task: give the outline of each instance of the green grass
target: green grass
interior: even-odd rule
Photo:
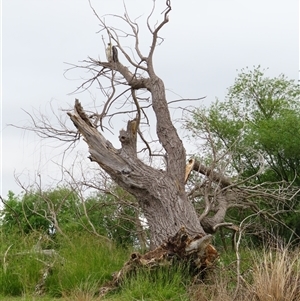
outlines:
[[[148,270],[143,270],[139,271],[134,275],[126,279],[116,294],[113,294],[109,300],[151,300],[162,301],[166,300],[179,301],[188,301],[187,288],[190,278],[184,268],[180,266],[176,266],[174,267],[164,267],[154,271]]]
[[[60,298],[58,299],[59,298],[48,297],[50,296],[42,297],[24,296],[20,297],[21,296],[17,297],[3,296],[0,295],[0,300],[7,301],[64,301],[64,300]]]
[[[96,237],[88,234],[82,235],[72,234],[69,240],[62,237],[56,239],[56,250],[60,256],[54,258],[32,253],[32,248],[37,241],[37,237],[25,237],[16,241],[12,236],[6,245],[2,244],[2,253],[5,260],[1,266],[0,273],[0,295],[5,296],[16,296],[29,295],[34,293],[36,284],[41,280],[47,263],[53,265],[51,272],[46,280],[45,287],[45,293],[51,297],[56,297],[67,296],[77,289],[85,287],[85,290],[98,287],[106,281],[110,280],[113,272],[118,271],[129,257],[129,251],[119,249]],[[9,245],[13,246],[8,250]]]
[[[40,271],[44,265],[40,258],[33,256],[30,252],[34,244],[35,239],[33,235],[24,238],[11,236],[8,244],[8,240],[1,241],[1,245],[2,263],[0,273],[0,294],[5,295],[10,295],[14,296],[21,295],[27,292],[32,292],[38,280]]]
[[[135,300],[160,301],[166,300],[179,301],[231,301],[236,297],[235,301],[266,301],[270,300],[295,301],[300,300],[300,266],[299,251],[291,251],[287,249],[282,251],[246,250],[241,251],[240,283],[237,288],[237,274],[235,253],[222,253],[219,261],[213,270],[209,272],[204,282],[193,281],[182,266],[164,267],[154,271],[140,270],[123,281],[120,287],[101,298],[97,297],[100,288],[103,284],[112,279],[112,274],[120,269],[129,258],[130,250],[120,249],[94,236],[82,233],[69,235],[69,240],[62,237],[56,237],[51,245],[60,255],[55,259],[35,254],[30,252],[37,241],[37,234],[21,238],[12,236],[6,237],[2,235],[0,248],[2,258],[0,262],[0,300],[11,301],[98,301],[102,300],[113,301],[131,301]],[[47,278],[45,284],[45,297],[34,297],[35,286],[40,280],[45,267],[45,263],[53,264],[52,271]]]
[[[74,235],[70,244],[62,244],[59,252],[61,259],[56,263],[56,267],[46,282],[47,289],[47,293],[53,296],[69,295],[70,294],[77,289],[87,290],[92,291],[94,289],[99,288],[102,284],[111,279],[113,273],[119,270],[128,259],[130,251],[118,249],[114,246],[107,243],[107,242],[93,236],[85,235]]]

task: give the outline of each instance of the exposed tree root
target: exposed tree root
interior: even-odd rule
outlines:
[[[182,227],[174,236],[157,248],[142,255],[136,252],[131,254],[129,261],[126,262],[120,271],[114,273],[112,280],[104,285],[100,290],[100,295],[102,296],[116,288],[120,285],[125,278],[130,276],[136,270],[144,268],[153,269],[160,266],[165,266],[174,264],[176,262],[184,262],[189,265],[190,271],[194,274],[198,274],[211,266],[217,258],[218,254],[215,248],[210,244],[211,242],[212,235],[205,235],[207,236],[198,235],[192,238],[187,233],[185,227]]]

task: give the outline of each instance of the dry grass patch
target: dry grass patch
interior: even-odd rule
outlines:
[[[275,254],[271,252],[265,253],[262,260],[256,259],[255,268],[253,272],[253,278],[252,291],[256,300],[261,301],[279,300],[282,301],[300,301],[300,264],[299,251],[292,253],[286,249],[282,251],[276,251]]]

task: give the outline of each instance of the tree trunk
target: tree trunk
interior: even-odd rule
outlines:
[[[72,121],[84,138],[89,147],[90,156],[90,160],[98,163],[112,178],[115,182],[136,197],[149,225],[150,231],[151,248],[159,246],[170,237],[175,235],[178,230],[184,225],[189,235],[205,234],[198,219],[195,209],[188,199],[184,190],[184,168],[180,168],[179,171],[183,169],[182,174],[178,171],[178,166],[175,161],[170,163],[166,171],[155,169],[145,164],[137,158],[136,151],[136,125],[134,120],[128,121],[127,130],[121,130],[119,138],[122,145],[122,149],[115,149],[90,122],[78,100],[75,101],[74,113],[68,113]],[[177,156],[181,156],[178,149],[176,148]],[[172,142],[166,147],[173,148]]]

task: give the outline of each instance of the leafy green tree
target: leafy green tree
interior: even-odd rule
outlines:
[[[35,230],[45,232],[50,232],[52,227],[54,231],[61,230],[59,225],[65,225],[65,227],[76,222],[76,209],[79,203],[79,199],[74,191],[64,187],[54,189],[43,192],[41,191],[30,191],[20,196],[15,196],[13,192],[8,192],[8,199],[4,201],[4,208],[2,211],[2,227],[6,230],[19,231],[20,233],[27,234],[30,232]]]
[[[133,196],[132,196],[119,187],[114,187],[110,193],[103,194],[103,193],[88,197],[84,203],[80,206],[81,210],[81,215],[82,221],[86,228],[91,230],[91,224],[97,232],[109,238],[121,246],[138,245],[138,240],[137,229],[136,225],[137,221],[137,214],[136,201]],[[83,205],[86,208],[83,210]],[[82,213],[86,212],[86,214]]]
[[[85,199],[80,198],[74,190],[64,187],[58,187],[58,188],[42,192],[40,191],[30,191],[23,195],[19,196],[15,196],[13,192],[9,192],[7,200],[4,200],[4,208],[2,212],[2,229],[6,232],[13,232],[17,231],[21,234],[27,234],[33,231],[39,231],[44,233],[53,234],[58,232],[67,236],[71,233],[86,231],[93,233],[99,236],[104,236],[115,242],[119,245],[125,246],[138,244],[138,237],[136,229],[136,224],[139,220],[137,215],[136,202],[134,198],[119,187],[113,187],[109,193],[100,193],[94,196],[90,196]]]
[[[258,67],[253,70],[243,70],[237,77],[233,85],[229,88],[227,96],[224,101],[217,100],[208,107],[202,107],[193,111],[192,118],[186,123],[187,127],[191,131],[193,138],[203,138],[201,147],[203,159],[207,162],[212,162],[217,166],[223,166],[223,172],[244,185],[261,189],[263,184],[267,196],[268,191],[276,197],[276,188],[279,196],[284,190],[290,195],[282,202],[267,202],[263,196],[255,198],[256,209],[268,210],[272,208],[277,217],[280,213],[286,224],[300,235],[300,220],[293,217],[299,214],[298,187],[300,183],[300,104],[299,100],[300,92],[299,84],[283,75],[273,78],[266,77],[262,68]]]
[[[265,169],[260,178],[263,177],[267,180],[278,181],[283,180],[300,184],[299,172],[300,166],[300,154],[299,150],[300,144],[300,107],[299,98],[300,94],[299,85],[292,80],[288,80],[284,75],[274,78],[265,77],[259,66],[252,71],[246,70],[239,74],[233,86],[229,88],[228,95],[224,102],[216,101],[208,108],[200,108],[194,111],[193,120],[188,123],[188,127],[197,136],[202,132],[207,133],[209,128],[210,137],[213,141],[213,147],[224,153],[232,149],[232,167],[238,173],[248,177],[257,173],[261,163],[258,159],[257,154],[263,157]],[[211,141],[206,146],[211,154]]]

